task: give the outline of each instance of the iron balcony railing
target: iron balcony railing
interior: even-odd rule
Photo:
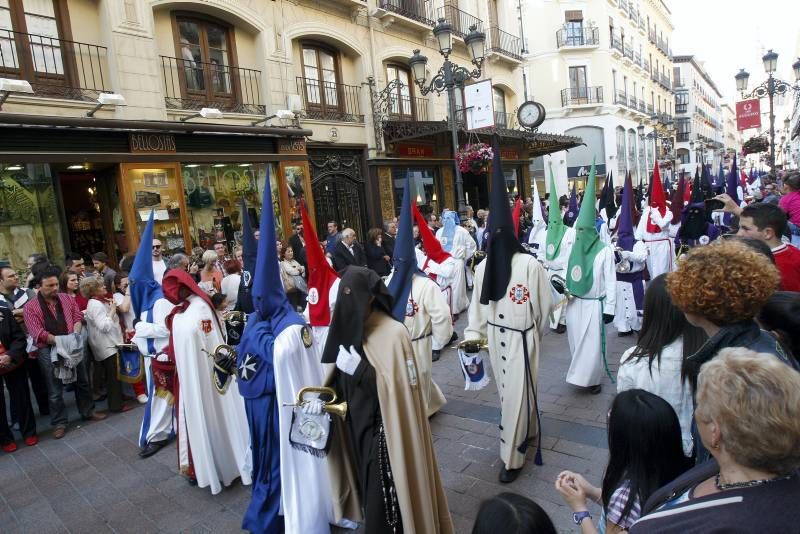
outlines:
[[[645,71],[650,72],[650,64],[648,59],[647,58],[643,58],[642,62],[642,66]]]
[[[651,43],[655,44],[657,43],[657,39],[655,30],[648,27],[648,38]]]
[[[495,26],[490,28],[490,33],[489,50],[493,52],[501,54],[516,60],[522,60],[522,40],[518,37],[504,31]]]
[[[628,106],[628,98],[626,93],[621,91],[619,91],[615,96],[615,104],[621,105]]]
[[[260,70],[197,61],[165,56],[160,56],[165,87],[165,101],[167,109],[198,110],[204,107],[213,107],[225,112],[259,114],[265,114],[265,106],[262,102],[261,93],[262,83]]]
[[[656,70],[652,70],[654,71],[651,71],[651,80],[657,83],[659,82],[659,74]]]
[[[635,64],[641,67],[642,65],[642,60],[641,53],[637,51],[635,52],[634,53],[634,60]]]
[[[619,0],[619,3],[618,3],[621,10],[625,12],[627,15],[628,11],[628,1],[626,0]]]
[[[616,35],[612,33],[611,36],[611,45],[612,49],[617,49],[620,53],[624,53],[624,49],[623,42],[620,36]]]
[[[495,128],[500,128],[505,129],[509,128],[513,116],[511,113],[496,111],[494,113]]]
[[[432,4],[431,0],[380,0],[380,7],[387,10],[429,26],[433,26],[436,22],[435,10]]]
[[[679,132],[676,134],[676,138],[677,142],[688,142],[690,139],[690,133],[688,132]]]
[[[561,89],[561,101],[563,107],[579,105],[596,104],[603,103],[603,86],[587,86],[585,87],[573,87]]]
[[[634,56],[633,49],[628,45],[624,43],[623,44],[623,52],[625,57],[631,60],[633,60]]]
[[[648,104],[647,107],[647,112],[649,115],[653,115],[654,113],[654,108],[653,104]]]
[[[584,28],[580,31],[569,30],[566,28],[559,29],[556,33],[558,48],[569,47],[595,46],[599,44],[599,29],[595,27],[593,28]]]
[[[327,82],[312,78],[296,77],[297,89],[303,100],[303,108],[307,119],[347,122],[363,122],[364,118],[360,111],[359,98],[360,87],[347,85],[334,82]]]
[[[688,111],[688,104],[676,104],[675,109],[675,113],[678,114],[686,114]]]
[[[389,98],[389,105],[388,110],[389,116],[389,120],[396,121],[428,121],[428,99],[419,97],[410,97],[402,94],[399,98],[393,96]]]
[[[656,119],[659,123],[664,124],[668,124],[674,121],[672,115],[665,113],[658,113]]]
[[[106,47],[45,36],[0,29],[0,77],[23,79],[30,83],[36,95],[79,100],[94,101],[100,93],[109,91]]]
[[[477,17],[448,4],[438,9],[439,18],[445,18],[452,26],[453,34],[463,39],[470,31],[471,26],[476,26],[477,31],[483,31],[483,21]]]
[[[659,76],[659,82],[662,86],[668,90],[671,90],[671,82],[669,77],[662,73]]]
[[[639,29],[644,31],[646,30],[646,26],[644,17],[640,16],[638,22],[638,27]]]

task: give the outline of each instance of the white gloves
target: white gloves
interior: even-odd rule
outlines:
[[[315,398],[304,401],[301,407],[303,413],[310,415],[321,415],[323,411],[324,404],[322,400],[318,398]]]
[[[343,372],[352,376],[361,360],[361,356],[352,345],[349,350],[342,345],[339,346],[339,351],[336,362],[336,367]]]
[[[160,362],[168,362],[169,360],[169,356],[165,353],[161,352],[156,355],[156,360]]]
[[[620,255],[623,259],[630,260],[632,256],[632,252],[631,251],[623,250],[621,252],[620,250]]]

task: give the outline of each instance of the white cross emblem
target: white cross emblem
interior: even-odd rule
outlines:
[[[253,374],[255,374],[258,368],[258,361],[256,357],[250,353],[247,353],[244,359],[239,367],[239,376],[245,381],[249,380]]]

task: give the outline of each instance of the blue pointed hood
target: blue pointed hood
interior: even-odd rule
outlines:
[[[269,166],[264,187],[262,202],[262,211],[260,223],[260,237],[258,241],[256,266],[253,275],[252,296],[254,308],[259,320],[269,322],[274,336],[278,335],[282,330],[293,324],[304,324],[304,321],[289,302],[281,281],[276,242],[275,220],[270,183]]]
[[[576,184],[573,180],[573,186],[569,198],[567,211],[564,215],[564,223],[569,226],[573,226],[574,223],[577,218],[578,214],[578,204],[577,199]]]
[[[242,196],[241,202],[242,224],[243,264],[243,269],[252,275],[256,267],[257,252],[258,242],[255,238],[245,200]]]
[[[633,200],[633,192],[632,181],[628,175],[624,183],[619,216],[616,230],[618,238],[617,245],[624,250],[632,251],[635,243],[633,224],[633,216],[632,212]],[[682,176],[680,181],[683,182]]]
[[[131,303],[135,319],[139,318],[142,312],[152,309],[155,302],[163,296],[161,287],[155,279],[152,261],[152,247],[154,232],[154,211],[151,210],[149,218],[141,237],[139,244],[129,276]]]
[[[737,159],[734,154],[730,173],[728,175],[725,188],[725,191],[738,206],[740,204],[740,200],[738,196],[738,188],[740,179],[737,167]],[[725,213],[723,217],[723,225],[729,226],[732,217],[730,213]]]
[[[388,287],[389,292],[393,298],[392,316],[399,321],[404,321],[408,300],[412,285],[414,273],[420,273],[417,263],[413,235],[413,219],[411,205],[410,179],[406,177],[404,191],[397,232],[393,254],[394,271]]]

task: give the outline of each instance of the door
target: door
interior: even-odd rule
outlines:
[[[303,91],[306,108],[310,113],[310,118],[329,119],[336,117],[337,112],[341,110],[338,79],[338,60],[337,55],[333,50],[314,44],[303,44],[302,49],[303,81]]]
[[[309,150],[309,160],[318,234],[322,240],[326,234],[327,221],[337,221],[340,230],[350,227],[354,230],[362,244],[368,229],[366,213],[365,179],[362,167],[363,155],[361,151],[345,151],[327,150],[315,151]]]
[[[585,66],[578,66],[576,67],[569,67],[570,91],[572,100],[576,103],[586,103],[588,96],[588,92]]]
[[[236,86],[238,80],[232,75],[234,69],[231,65],[231,43],[228,27],[212,21],[179,17],[176,20],[176,42],[178,70],[185,99],[198,101],[203,104],[211,104],[222,109],[232,109],[238,92]]]

